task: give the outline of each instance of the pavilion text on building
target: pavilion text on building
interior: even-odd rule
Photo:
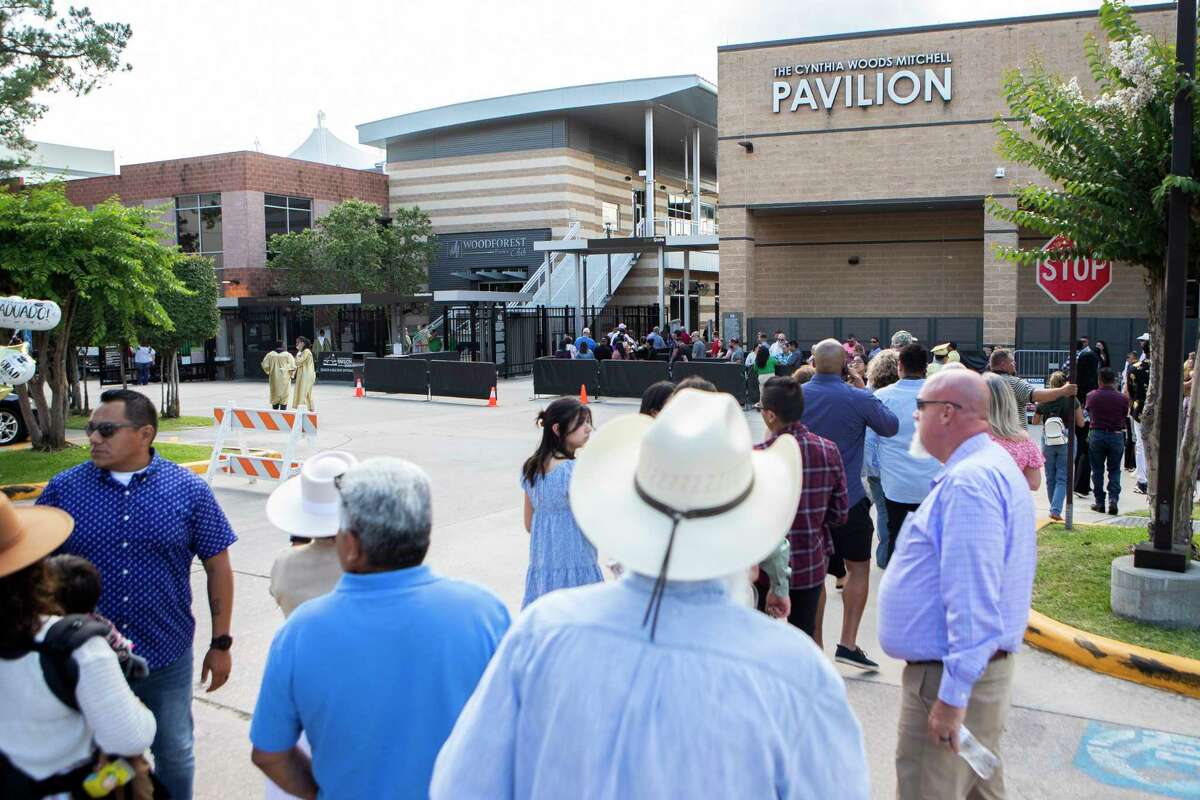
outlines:
[[[919,98],[931,103],[935,95],[947,102],[952,98],[952,60],[950,52],[922,52],[922,53],[864,58],[858,57],[845,61],[828,61],[777,66],[772,69],[772,111],[778,113],[785,108],[794,112],[802,107],[831,111],[839,105],[846,107],[864,107],[889,103],[906,106]],[[928,65],[943,65],[939,72]],[[786,79],[799,76],[794,82]],[[909,67],[924,67],[921,71]]]

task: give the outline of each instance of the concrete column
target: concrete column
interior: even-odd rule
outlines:
[[[644,112],[645,138],[645,154],[644,159],[645,167],[646,229],[644,236],[655,236],[655,186],[654,163],[654,115],[652,106],[647,106]]]
[[[731,312],[742,312],[746,326],[755,312],[753,301],[753,278],[755,270],[755,219],[750,211],[738,208],[721,208],[719,212],[721,225],[719,247],[720,269],[720,303],[722,315]],[[722,337],[728,335],[722,330]]]
[[[690,250],[683,250],[683,305],[682,324],[689,334],[692,332],[690,313]]]
[[[660,308],[660,314],[659,323],[665,334],[667,325],[668,309],[666,308],[665,289],[664,251],[662,246],[657,247],[657,277],[658,301]]]
[[[985,212],[984,219],[983,288],[983,313],[984,319],[983,344],[1010,346],[1015,345],[1018,289],[1018,265],[999,257],[996,251],[999,246],[1015,247],[1018,243],[1018,233],[1015,225],[998,219]],[[1001,202],[1010,207],[1015,207],[1016,198],[1002,198]]]
[[[692,234],[697,236],[700,232],[701,215],[700,198],[701,193],[700,168],[700,127],[694,126],[691,132],[692,166],[692,200],[691,204]]]

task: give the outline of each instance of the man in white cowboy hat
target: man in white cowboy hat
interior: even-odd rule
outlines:
[[[379,457],[356,464],[332,480],[339,499],[339,522],[336,546],[344,573],[333,592],[300,605],[272,641],[250,730],[253,763],[284,791],[300,797],[426,797],[435,757],[483,673],[509,623],[509,614],[497,596],[480,586],[442,577],[423,565],[432,529],[431,489],[427,475],[418,466],[398,458]],[[312,747],[312,759],[296,746],[303,731]]]
[[[328,451],[316,455],[305,461],[300,474],[279,486],[268,499],[266,510],[268,521],[295,539],[312,540],[298,546],[291,546],[280,552],[272,566],[270,580],[270,592],[285,615],[289,616],[301,603],[332,591],[343,574],[337,551],[335,538],[339,527],[339,495],[334,483],[336,478],[349,470],[358,461],[352,454],[339,451]]]
[[[809,639],[788,626],[731,601],[722,578],[758,563],[779,544],[797,510],[802,476],[798,445],[791,436],[781,436],[769,447],[755,452],[744,413],[731,396],[686,388],[675,394],[656,418],[630,414],[602,426],[579,457],[569,493],[572,509],[584,534],[627,569],[621,581],[550,593],[526,609],[504,641],[438,757],[430,797],[557,798],[563,795],[617,797],[751,797],[867,798],[869,792],[862,732],[848,704],[843,682]]]

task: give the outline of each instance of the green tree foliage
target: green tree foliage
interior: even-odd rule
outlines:
[[[129,25],[96,22],[87,8],[68,7],[65,16],[58,16],[53,0],[0,0],[0,142],[16,152],[29,151],[30,144],[23,134],[26,127],[42,117],[48,107],[34,99],[36,94],[65,90],[83,96],[96,88],[107,75],[122,68],[121,55],[131,35]],[[0,173],[7,173],[19,165],[20,161],[0,161]]]
[[[988,198],[988,211],[994,216],[1051,237],[1062,233],[1073,241],[1076,248],[1051,255],[1067,259],[1088,254],[1140,268],[1148,291],[1148,315],[1152,344],[1152,376],[1142,423],[1152,493],[1158,461],[1158,415],[1163,369],[1165,262],[1167,246],[1166,196],[1175,185],[1192,195],[1200,194],[1200,182],[1170,176],[1172,105],[1177,92],[1194,90],[1194,83],[1178,73],[1173,46],[1143,33],[1129,9],[1119,0],[1105,0],[1098,14],[1106,42],[1088,36],[1084,44],[1091,80],[1086,92],[1077,76],[1066,81],[1037,62],[1005,74],[1003,91],[1014,122],[998,120],[999,151],[1006,159],[1035,168],[1045,179],[1017,187],[1015,204]],[[1191,414],[1180,443],[1176,484],[1176,541],[1191,541],[1190,512],[1200,438],[1200,414]],[[1046,256],[1038,248],[999,248],[1000,255],[1031,269]],[[1189,270],[1194,272],[1200,263],[1197,217],[1193,213]],[[1200,383],[1194,385],[1191,408],[1200,408]],[[1200,147],[1193,146],[1193,175],[1200,164]]]
[[[381,224],[379,206],[360,200],[347,200],[335,206],[311,228],[299,233],[279,234],[270,238],[269,249],[272,255],[267,266],[276,271],[283,290],[292,293],[393,292],[409,295],[427,283],[428,266],[438,252],[429,217],[416,207],[396,209],[390,225]]]
[[[220,292],[212,258],[196,255],[184,255],[176,258],[172,269],[180,285],[161,290],[156,298],[171,322],[171,326],[153,325],[145,326],[138,339],[139,343],[147,344],[157,350],[166,397],[161,409],[161,416],[165,418],[180,417],[179,384],[179,355],[181,348],[193,344],[201,344],[217,334],[221,315],[216,305]]]
[[[96,339],[136,339],[137,325],[145,321],[168,328],[173,324],[158,299],[159,294],[182,287],[171,268],[178,256],[173,248],[162,245],[153,211],[140,207],[127,208],[112,199],[90,210],[69,203],[61,184],[50,184],[19,191],[0,191],[0,293],[56,301],[62,309],[62,321],[55,330],[33,333],[39,373],[22,392],[25,415],[36,449],[51,450],[65,447],[65,424],[69,398],[68,351],[77,344],[72,337],[85,333],[75,328],[75,318],[82,304],[102,306],[107,312],[93,315],[85,332]],[[36,421],[29,412],[30,397],[39,411]]]

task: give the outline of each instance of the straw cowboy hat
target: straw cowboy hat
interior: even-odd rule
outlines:
[[[603,425],[579,453],[569,493],[570,505],[582,531],[598,548],[635,573],[674,580],[702,580],[725,576],[755,565],[775,549],[790,528],[800,499],[802,472],[799,446],[792,436],[782,436],[767,450],[755,451],[744,413],[730,395],[685,388],[671,398],[657,418],[631,414]],[[613,475],[628,476],[625,480],[612,480]]]
[[[943,343],[931,348],[930,352],[936,356],[944,356],[948,355],[950,348],[949,343]]]
[[[62,510],[45,506],[16,508],[4,493],[0,493],[0,577],[8,576],[38,561],[54,551],[68,538],[74,527],[74,521],[71,516]]]
[[[352,454],[341,451],[329,451],[320,453],[306,460],[299,475],[290,479],[273,491],[267,502],[266,511],[269,521],[278,528],[292,535],[314,538],[324,538],[336,536],[339,526],[340,496],[334,481],[358,462]]]

